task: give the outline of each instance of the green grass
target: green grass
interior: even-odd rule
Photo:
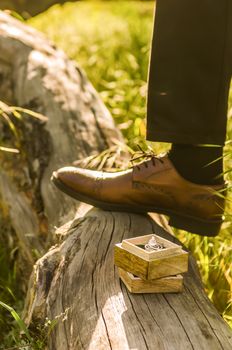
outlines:
[[[95,2],[82,2],[53,7],[45,13],[30,20],[30,24],[43,32],[51,39],[84,69],[105,103],[110,110],[117,124],[122,131],[126,141],[130,147],[135,148],[138,143],[145,145],[146,86],[149,57],[150,40],[152,33],[153,10],[154,2],[137,2],[131,1]],[[230,191],[227,209],[227,219],[218,237],[214,238],[204,238],[181,231],[175,231],[178,237],[193,253],[198,263],[206,290],[209,296],[226,321],[232,326],[232,278],[231,274],[232,256],[232,221],[230,216],[232,212],[232,196]],[[0,300],[14,306],[18,311],[22,303],[17,301],[21,296],[17,293],[17,285],[13,263],[10,259],[10,252],[5,253],[3,245],[0,249],[0,261],[4,267],[0,272],[0,277],[2,286],[0,290]],[[0,327],[6,334],[11,327],[13,331],[7,337],[7,345],[17,343],[16,328],[9,317],[8,313],[0,313]],[[228,124],[228,142],[224,152],[230,156],[225,157],[225,166],[227,170],[232,168],[232,145],[229,141],[232,137],[232,118],[230,117]],[[166,150],[168,145],[156,143],[152,145],[156,152]],[[229,115],[232,116],[232,92],[229,101],[230,110]],[[230,171],[226,176],[231,181],[232,174]]]
[[[131,146],[142,140],[140,136],[145,134],[144,118],[146,110],[145,106],[147,71],[150,41],[152,30],[153,1],[149,3],[133,2],[97,2],[83,2],[76,4],[67,4],[63,7],[55,6],[50,11],[31,20],[30,23],[40,30],[46,33],[55,43],[67,53],[69,57],[77,61],[80,66],[84,68],[89,78],[110,110],[117,123],[123,131]]]

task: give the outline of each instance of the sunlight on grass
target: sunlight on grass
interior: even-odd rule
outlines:
[[[48,12],[32,19],[29,23],[45,33],[61,48],[67,53],[69,57],[77,61],[80,66],[84,68],[89,78],[103,99],[131,146],[141,141],[141,137],[145,135],[144,119],[146,110],[145,106],[147,71],[150,41],[152,30],[152,20],[154,4],[150,2],[125,2],[121,3],[117,1],[104,3],[93,2],[83,2],[76,4],[67,4],[63,7],[55,6]]]
[[[147,82],[147,73],[149,58],[149,49],[152,32],[153,2],[118,2],[98,3],[89,3],[67,4],[63,6],[54,6],[45,14],[40,15],[28,22],[45,33],[51,39],[84,69],[112,114],[130,147],[134,148],[137,143],[143,144],[145,135],[145,123]],[[227,322],[232,326],[232,293],[232,278],[231,274],[232,256],[232,228],[231,219],[228,215],[225,223],[218,238],[204,238],[181,231],[176,232],[178,237],[193,253],[198,263],[207,293]],[[224,152],[231,154],[225,158],[225,166],[227,170],[232,168],[232,145],[229,141],[232,137],[232,123],[231,116],[228,125],[228,142]],[[155,151],[164,151],[168,146],[164,144],[155,144]],[[232,214],[232,205],[228,200],[227,213]],[[227,179],[231,180],[232,173],[227,173]],[[230,99],[230,109],[232,105],[232,93]],[[230,114],[232,117],[232,108]]]

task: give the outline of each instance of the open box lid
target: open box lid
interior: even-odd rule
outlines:
[[[161,237],[154,234],[150,234],[150,235],[141,236],[123,240],[121,246],[126,250],[131,253],[144,259],[145,260],[149,261],[153,260],[157,258],[161,258],[168,257],[182,253],[182,247]],[[146,249],[140,246],[145,246],[152,238],[153,236],[159,245],[160,244],[164,246],[165,247],[157,251],[150,251],[144,250]]]

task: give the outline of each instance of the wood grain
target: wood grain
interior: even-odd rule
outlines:
[[[195,262],[190,255],[189,270],[185,277],[183,292],[174,294],[131,294],[120,280],[114,262],[114,247],[115,243],[134,236],[158,231],[159,235],[178,243],[175,239],[148,217],[133,214],[108,212],[97,210],[92,210],[82,218],[73,221],[66,233],[62,235],[62,241],[51,249],[48,253],[37,262],[31,282],[30,305],[27,309],[27,322],[44,320],[46,316],[51,320],[60,316],[59,321],[50,337],[49,344],[49,350],[80,350],[84,349],[93,350],[184,350],[188,349],[203,350],[231,350],[232,344],[232,332],[207,297],[202,286]]]
[[[169,257],[158,258],[150,261],[145,260],[138,256],[130,252],[123,248],[121,243],[115,244],[115,252],[114,259],[115,265],[143,279],[150,280],[168,276],[176,275],[188,271],[188,253],[182,249],[181,252]]]
[[[131,293],[136,293],[140,294],[145,293],[174,293],[181,292],[183,289],[183,277],[180,275],[170,277],[166,277],[154,280],[143,280],[131,274],[120,268],[118,268],[118,273],[120,278]]]
[[[5,152],[0,152],[0,220],[4,225],[2,244],[10,246],[10,250],[17,248],[18,266],[22,267],[21,279],[25,275],[25,284],[21,281],[21,285],[25,291],[33,265],[37,258],[43,255],[54,242],[54,235],[50,234],[50,228],[63,225],[75,216],[80,203],[64,195],[49,181],[53,171],[74,161],[98,154],[108,148],[116,147],[120,159],[120,149],[115,143],[123,144],[123,139],[120,131],[116,128],[112,117],[83,71],[60,50],[59,50],[39,32],[1,11],[0,12],[0,99],[8,104],[33,110],[46,116],[43,121],[23,114],[21,120],[11,117],[21,139],[16,142],[20,145],[20,153],[13,156]],[[7,128],[4,118],[0,118],[0,126],[1,138],[11,145],[15,145],[15,135]]]

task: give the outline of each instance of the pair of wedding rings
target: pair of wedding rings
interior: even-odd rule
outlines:
[[[164,249],[164,245],[162,243],[158,243],[155,237],[156,236],[152,236],[152,237],[149,241],[145,246],[145,250],[149,252],[152,251],[158,251]]]

